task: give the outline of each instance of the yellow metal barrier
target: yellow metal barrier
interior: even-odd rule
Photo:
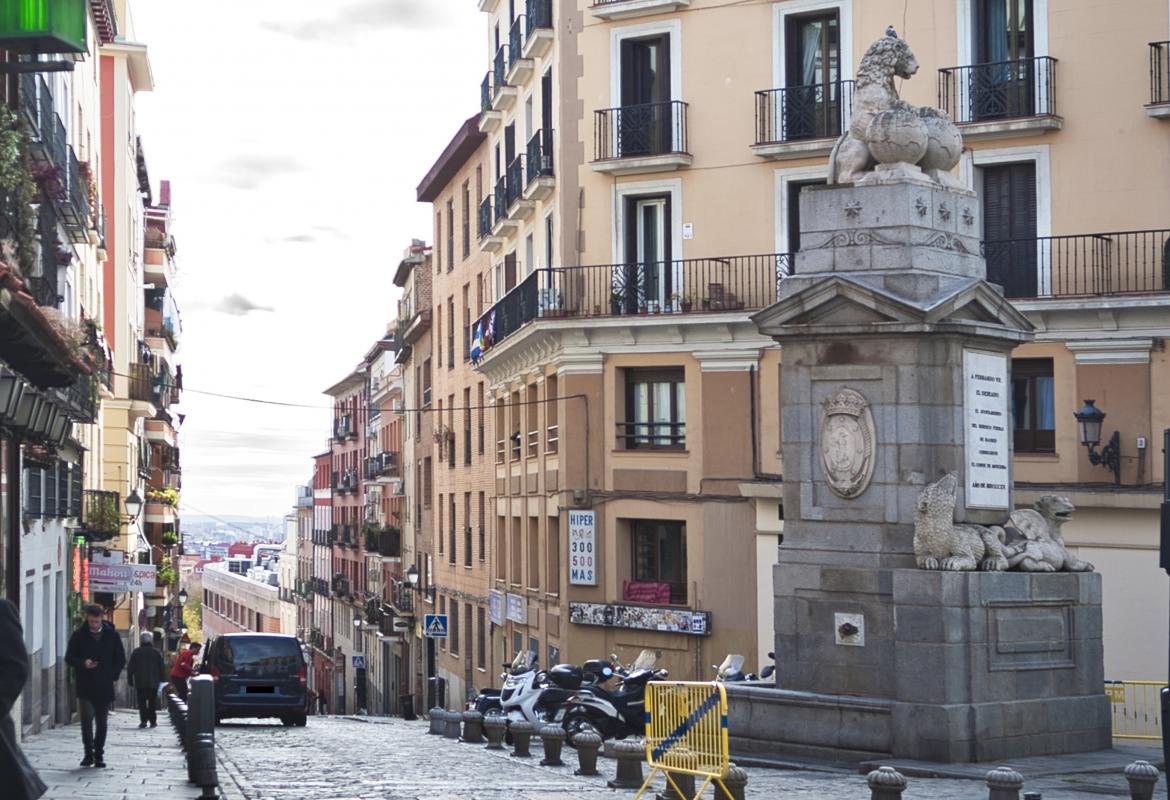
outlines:
[[[672,773],[690,774],[704,779],[693,798],[700,798],[709,785],[717,785],[728,800],[734,800],[723,782],[730,767],[729,741],[727,725],[728,705],[726,691],[721,683],[677,682],[652,682],[647,684],[645,701],[646,719],[646,757],[651,770],[634,800],[641,798],[656,775],[661,773],[680,796],[685,796],[672,777]]]
[[[1162,736],[1161,730],[1160,691],[1167,683],[1156,681],[1106,681],[1105,691],[1111,702],[1113,737],[1121,739],[1148,740],[1160,740]]]

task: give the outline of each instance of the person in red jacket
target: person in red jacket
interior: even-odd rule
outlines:
[[[193,642],[188,649],[180,652],[172,668],[170,675],[172,684],[177,695],[186,703],[188,697],[188,680],[195,675],[195,659],[201,648],[200,642]]]

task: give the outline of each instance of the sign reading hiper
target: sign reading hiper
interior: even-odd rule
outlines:
[[[1001,354],[964,350],[963,376],[966,432],[965,440],[966,504],[972,508],[1006,510],[1010,508],[1011,420],[1008,402],[1009,383],[1007,357]]]
[[[597,586],[595,512],[591,510],[569,510],[568,516],[569,558],[569,576],[571,584]]]
[[[100,564],[90,562],[88,575],[92,592],[114,593],[145,592],[155,591],[157,566],[148,564]]]
[[[646,757],[651,770],[635,799],[639,798],[646,792],[655,776],[661,773],[682,797],[688,797],[673,780],[672,773],[689,774],[705,778],[693,797],[700,798],[710,784],[722,788],[722,794],[716,789],[716,797],[733,797],[723,782],[730,767],[728,727],[728,705],[725,687],[720,683],[678,682],[654,682],[647,683],[645,701],[646,723]]]
[[[445,614],[426,614],[424,617],[424,635],[429,638],[446,638],[448,635],[448,616]]]

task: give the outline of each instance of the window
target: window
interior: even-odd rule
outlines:
[[[483,455],[485,451],[485,395],[483,382],[482,381],[477,384],[477,404],[476,408],[478,415],[478,447],[477,451],[479,455]]]
[[[662,34],[643,38],[621,40],[620,46],[620,104],[623,110],[619,120],[620,156],[651,155],[670,151],[672,140],[672,120],[668,103],[671,99],[670,35]]]
[[[793,180],[786,182],[787,202],[788,213],[786,222],[787,234],[787,248],[789,253],[797,253],[800,249],[800,222],[799,197],[802,190],[806,187],[825,184],[825,180],[817,180],[799,181]]]
[[[523,540],[525,533],[522,517],[512,517],[511,534],[511,558],[510,581],[515,587],[520,587],[523,582],[522,562],[523,552]]]
[[[472,608],[471,604],[465,604],[463,616],[465,636],[463,651],[468,660],[469,666],[474,653],[473,642],[474,630]]]
[[[633,581],[625,586],[624,599],[644,602],[682,604],[687,603],[687,565],[685,524],[677,521],[631,520],[631,528]]]
[[[559,594],[560,588],[560,575],[561,565],[560,544],[559,517],[551,516],[547,518],[548,537],[547,546],[547,590],[549,594]]]
[[[442,211],[436,212],[435,225],[435,234],[434,239],[435,243],[434,250],[434,258],[436,274],[441,273],[442,267],[442,260],[440,243],[442,239],[443,228],[442,223]]]
[[[470,256],[471,228],[471,199],[469,182],[465,181],[462,187],[462,258],[466,259]]]
[[[540,570],[539,517],[528,517],[528,588],[537,590],[540,586]]]
[[[439,637],[438,640],[440,649],[445,651],[446,645],[452,631],[449,617],[448,637]],[[439,596],[439,614],[446,614],[446,596]]]
[[[1012,404],[1014,428],[1014,447],[1017,452],[1055,452],[1054,421],[1054,388],[1053,363],[1051,359],[1014,359],[1012,363]]]
[[[548,377],[546,381],[546,401],[544,405],[546,422],[546,436],[545,445],[546,453],[551,454],[557,453],[559,441],[558,410],[558,378],[554,375]]]
[[[436,362],[438,367],[442,367],[443,359],[442,326],[442,319],[443,309],[441,303],[435,306],[434,315],[435,322],[434,327],[435,332],[433,337]]]
[[[456,507],[455,496],[453,493],[448,496],[448,529],[449,551],[448,558],[449,564],[454,565],[456,562],[456,519],[455,515]],[[440,521],[439,530],[442,531],[441,516]]]
[[[458,602],[451,600],[449,611],[449,622],[448,637],[450,650],[450,654],[457,657],[460,650],[459,625],[460,607]]]
[[[423,479],[422,483],[423,495],[423,508],[431,508],[432,472],[432,465],[430,456],[423,459]]]
[[[42,481],[43,471],[38,467],[31,467],[26,470],[27,492],[26,512],[30,516],[39,518],[42,514]]]
[[[841,72],[840,27],[837,9],[807,14],[785,16],[785,97],[784,124],[785,138],[792,140],[835,136],[840,129],[840,86]]]
[[[625,255],[620,280],[623,290],[610,301],[618,307],[611,309],[611,313],[637,313],[641,311],[661,311],[669,306],[676,291],[676,283],[680,278],[673,263],[672,201],[670,195],[625,195],[621,199],[623,245]],[[724,283],[710,283],[706,291],[712,302],[724,302]],[[722,308],[713,304],[710,308]]]
[[[448,297],[447,310],[447,347],[448,369],[454,369],[455,347],[455,329],[454,296]]]
[[[465,283],[462,290],[463,312],[462,318],[463,322],[462,329],[463,353],[462,355],[464,362],[470,361],[471,314],[470,303],[470,285]]]
[[[471,397],[471,391],[470,387],[466,387],[463,392],[463,461],[464,465],[470,465],[472,460],[472,437],[471,422],[472,418]]]
[[[619,443],[624,443],[625,449],[668,448],[681,449],[685,447],[685,374],[683,368],[666,368],[662,369],[626,369],[626,421],[618,424]]]
[[[454,243],[454,230],[455,226],[454,203],[454,199],[449,199],[446,206],[447,212],[446,248],[447,264],[447,271],[450,272],[454,269],[454,254],[455,250]]]
[[[1036,164],[1032,161],[985,166],[980,168],[985,247],[989,281],[1002,285],[1006,296],[1012,298],[1036,296],[1038,287],[1037,262],[1037,197]]]
[[[464,492],[464,509],[463,524],[464,532],[463,565],[471,568],[473,555],[472,538],[471,513],[471,492]]]
[[[441,533],[443,529],[443,520],[444,510],[443,495],[441,492],[438,496],[438,529]],[[441,556],[444,552],[444,538],[441,534],[438,538],[439,550]]]
[[[483,563],[486,559],[485,509],[485,491],[478,491],[478,514],[477,518],[478,524],[478,545],[479,561]]]
[[[496,579],[501,582],[507,580],[507,563],[505,557],[507,550],[506,540],[507,534],[507,518],[504,516],[497,516],[496,544]]]
[[[479,669],[486,669],[486,647],[485,624],[485,610],[481,607],[477,607],[476,612],[476,664]]]

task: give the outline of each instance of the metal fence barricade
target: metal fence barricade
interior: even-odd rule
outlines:
[[[1163,681],[1145,681],[1127,680],[1125,681],[1105,681],[1105,693],[1110,699],[1112,714],[1113,737],[1117,739],[1146,740],[1161,740],[1162,736],[1160,701],[1160,690],[1167,684]]]
[[[692,775],[704,779],[693,797],[700,798],[709,785],[717,785],[716,796],[735,800],[723,781],[730,767],[728,728],[728,705],[725,687],[721,683],[699,682],[652,682],[647,684],[645,702],[646,724],[646,757],[651,770],[635,799],[641,798],[656,775],[661,774],[680,796],[687,797],[672,777],[672,773]]]

